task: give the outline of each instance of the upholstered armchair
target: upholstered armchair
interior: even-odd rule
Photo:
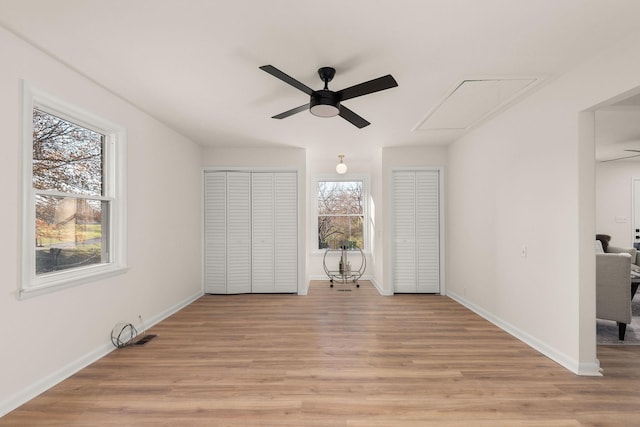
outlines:
[[[631,257],[631,269],[635,271],[640,271],[640,252],[635,248],[626,248],[615,246],[610,244],[611,237],[608,235],[600,234],[596,234],[596,243],[600,242],[602,250],[599,250],[598,246],[596,246],[596,253],[602,252],[607,253],[628,253]]]
[[[616,321],[618,325],[619,340],[624,340],[627,324],[631,323],[632,314],[631,307],[631,280],[630,276],[631,264],[631,254],[625,253],[596,253],[596,317],[600,319]]]

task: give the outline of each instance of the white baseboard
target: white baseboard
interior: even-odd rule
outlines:
[[[98,348],[78,359],[68,364],[62,368],[46,377],[45,377],[12,395],[0,403],[0,417],[5,415],[54,386],[66,379],[77,372],[108,354],[115,349],[112,343],[109,341]]]
[[[602,376],[598,362],[585,364],[578,361],[572,358],[512,325],[470,302],[463,297],[449,290],[446,295],[505,331],[534,349],[577,375],[588,376]]]
[[[370,280],[371,282],[381,295],[386,296],[391,296],[394,294],[392,290],[387,291],[383,290],[383,289],[380,283],[378,283],[374,278],[370,278],[366,280]]]
[[[33,384],[15,393],[0,403],[0,418],[54,386],[113,351],[115,348],[110,339],[89,353],[79,358]],[[200,291],[148,320],[144,322],[144,328],[145,330],[165,319],[188,305],[204,294]]]
[[[164,311],[150,318],[145,320],[143,325],[145,330],[150,328],[165,319],[179,311],[190,304],[204,295],[203,291],[199,291]]]
[[[313,275],[308,279],[311,281],[329,281],[329,278],[325,275]],[[373,283],[373,279],[371,276],[367,275],[363,275],[363,276],[358,279],[358,280],[362,281],[363,280],[372,281]]]

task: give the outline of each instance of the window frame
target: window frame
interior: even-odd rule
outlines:
[[[319,248],[318,227],[319,222],[318,190],[318,186],[320,182],[351,182],[358,181],[362,182],[363,212],[363,240],[364,248],[361,248],[364,254],[371,253],[371,245],[369,227],[370,222],[369,213],[369,196],[368,177],[356,174],[349,174],[349,176],[323,175],[315,178],[313,190],[310,195],[312,199],[311,202],[313,206],[312,211],[314,215],[312,223],[313,229],[312,233],[313,237],[313,245],[312,253],[320,254],[325,252],[325,249]]]
[[[125,272],[127,268],[126,217],[126,167],[125,163],[126,143],[126,132],[125,128],[57,98],[35,87],[28,82],[23,81],[22,90],[22,190],[21,257],[21,276],[19,281],[18,298],[23,299],[95,281]],[[108,227],[106,241],[109,253],[109,260],[105,263],[96,264],[36,275],[36,253],[34,245],[36,238],[36,194],[57,196],[76,197],[74,193],[45,190],[36,190],[33,185],[33,111],[35,106],[45,112],[104,135],[103,158],[103,194],[99,197],[87,197],[91,199],[101,199],[109,202]]]

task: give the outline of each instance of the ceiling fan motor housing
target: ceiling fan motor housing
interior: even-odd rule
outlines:
[[[310,112],[314,115],[320,117],[333,117],[339,114],[340,110],[340,96],[335,92],[328,90],[318,90],[320,91],[315,91],[311,94],[310,107]]]

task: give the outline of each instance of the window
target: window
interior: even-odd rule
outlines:
[[[121,128],[67,105],[25,85],[24,135],[24,211],[21,297],[39,294],[57,288],[78,284],[122,271],[125,265],[124,224],[124,181],[122,160],[125,138]]]
[[[342,246],[365,248],[364,220],[365,216],[364,202],[365,198],[363,180],[355,180],[351,181],[318,181],[317,194],[318,228],[318,249],[333,248],[338,248]]]

